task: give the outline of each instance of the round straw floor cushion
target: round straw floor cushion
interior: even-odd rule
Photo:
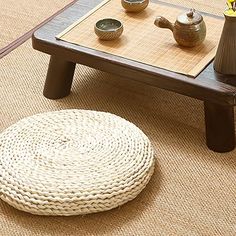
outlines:
[[[0,198],[16,208],[30,213],[42,215],[76,215],[104,211],[117,207],[135,198],[147,184],[154,170],[154,161],[153,150],[149,141],[142,131],[133,124],[117,116],[108,113],[83,110],[63,110],[35,115],[24,119],[13,125],[0,134]]]

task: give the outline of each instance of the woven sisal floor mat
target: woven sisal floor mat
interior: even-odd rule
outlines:
[[[14,46],[15,40],[24,35],[29,38],[31,35],[27,35],[26,33],[46,19],[62,8],[67,4],[73,1],[71,0],[49,0],[51,1],[43,0],[23,0],[19,1],[7,0],[0,0],[0,20],[1,18],[0,27],[0,54],[6,50],[10,46]]]
[[[32,49],[30,40],[0,60],[0,127],[1,131],[22,118],[41,112],[70,108],[106,111],[122,117],[138,126],[150,139],[156,151],[156,171],[146,188],[138,197],[131,202],[119,208],[107,212],[90,215],[83,217],[49,217],[39,217],[20,212],[0,200],[0,226],[2,235],[22,235],[26,236],[39,235],[53,235],[57,236],[74,235],[83,235],[87,236],[96,235],[118,236],[133,235],[219,235],[230,236],[235,234],[236,215],[235,217],[236,193],[236,151],[224,154],[213,153],[206,148],[204,136],[203,110],[202,102],[193,99],[155,88],[78,65],[75,72],[75,77],[71,94],[66,98],[54,101],[43,98],[42,93],[49,57]]]

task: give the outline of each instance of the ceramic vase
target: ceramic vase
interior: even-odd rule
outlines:
[[[236,16],[231,16],[224,14],[225,18],[225,22],[223,28],[223,29],[217,50],[217,51],[214,62],[214,68],[218,73],[230,75],[236,75]]]

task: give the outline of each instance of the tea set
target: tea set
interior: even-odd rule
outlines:
[[[172,23],[162,16],[158,16],[154,21],[154,23],[157,27],[170,29],[173,33],[174,38],[179,45],[187,47],[193,47],[198,45],[202,43],[206,36],[206,27],[205,23],[201,14],[193,9],[178,16],[175,22],[176,23]],[[120,37],[123,31],[123,26],[121,22],[116,19],[109,18],[103,19],[98,21],[94,26],[94,30],[97,36],[102,40],[112,40],[116,39]],[[142,11],[149,5],[149,0],[121,0],[121,4],[125,11],[129,13],[137,13]]]

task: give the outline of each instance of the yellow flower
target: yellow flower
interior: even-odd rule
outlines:
[[[230,10],[231,9],[233,8],[233,2],[235,2],[235,0],[227,0],[227,4]]]

